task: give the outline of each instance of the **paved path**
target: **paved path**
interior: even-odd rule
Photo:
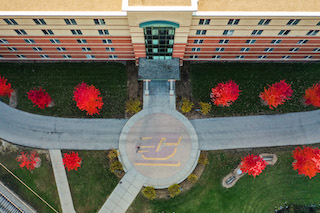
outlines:
[[[168,81],[162,80],[156,80],[148,83],[149,84],[148,89],[149,87],[149,95],[144,95],[143,98],[143,109],[146,109],[152,107],[160,107],[172,109],[176,110],[176,103],[175,94],[170,96],[169,93],[169,88],[170,84]],[[146,88],[145,82],[144,83],[144,92]]]
[[[129,207],[142,188],[144,180],[144,177],[140,175],[133,170],[129,170],[125,175],[120,181],[119,183],[113,191],[99,211],[99,213],[124,213]]]
[[[277,115],[248,116],[242,117],[213,118],[205,119],[200,119],[190,120],[196,130],[198,137],[200,150],[211,150],[230,149],[241,148],[260,147],[281,146],[288,145],[311,144],[320,142],[320,110],[315,111],[292,113]]]
[[[10,107],[0,101],[0,138],[13,143],[24,146],[46,149],[59,149],[94,150],[100,150],[117,149],[120,134],[123,127],[127,121],[126,119],[82,119],[62,118],[37,115],[24,112]]]
[[[62,160],[61,151],[59,150],[49,150],[50,154],[51,161],[53,169],[59,197],[62,211],[65,213],[75,213],[75,209],[74,208],[70,190],[67,178],[66,173]]]

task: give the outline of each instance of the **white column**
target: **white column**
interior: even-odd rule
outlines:
[[[171,79],[169,80],[170,82],[170,88],[169,92],[170,96],[173,96],[174,95],[173,82],[175,80]]]
[[[149,95],[148,82],[150,81],[147,79],[145,80],[143,81],[145,81],[145,85],[146,85],[144,93],[145,95]]]

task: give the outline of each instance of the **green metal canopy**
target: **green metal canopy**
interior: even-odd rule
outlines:
[[[168,27],[179,28],[179,24],[174,22],[159,20],[155,20],[157,21],[151,21],[140,23],[139,26],[140,28],[151,27],[158,27],[156,26],[163,27]]]

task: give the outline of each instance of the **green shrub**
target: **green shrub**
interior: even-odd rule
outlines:
[[[129,100],[126,104],[126,112],[130,112],[130,113],[134,114],[138,113],[141,109],[141,105],[140,107],[141,104],[139,100],[138,99],[136,100]]]
[[[115,159],[116,157],[117,159],[117,150],[115,149],[113,149],[109,151],[108,154],[108,158],[111,160]]]
[[[206,115],[211,111],[212,105],[208,103],[202,102],[200,102],[201,112],[203,115]]]
[[[173,198],[177,196],[181,193],[181,189],[180,185],[176,184],[172,184],[174,185],[171,185],[168,189],[170,196]]]
[[[156,194],[154,187],[153,187],[148,186],[144,188],[142,192],[145,197],[150,200],[153,200],[155,198]]]
[[[120,161],[116,161],[112,163],[110,167],[110,171],[113,173],[116,173],[118,171],[123,171],[123,167]]]
[[[207,156],[204,152],[201,152],[199,158],[198,163],[204,165],[210,164],[209,163]]]
[[[192,101],[185,99],[187,98],[183,98],[182,101],[181,109],[183,113],[187,113],[191,111],[193,106],[195,105],[191,102]]]
[[[188,181],[192,183],[193,183],[197,182],[198,178],[195,174],[190,174],[188,177]]]

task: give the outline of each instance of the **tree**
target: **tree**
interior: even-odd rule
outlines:
[[[212,88],[212,92],[210,96],[215,105],[226,107],[224,106],[229,106],[235,102],[238,98],[241,91],[239,89],[239,85],[234,82],[235,81],[229,80],[228,82],[224,83],[218,83],[218,85],[214,88]]]
[[[174,185],[169,186],[168,190],[171,197],[173,198],[177,196],[181,193],[181,189],[180,185],[176,184],[172,184]]]
[[[40,87],[38,89],[34,88],[28,92],[27,91],[28,97],[28,99],[31,100],[34,105],[33,106],[33,107],[38,106],[38,108],[43,109],[51,104],[52,100],[50,96],[45,90]]]
[[[320,107],[320,83],[316,83],[318,84],[315,84],[311,87],[306,90],[305,93],[304,100],[305,98],[305,103],[308,105],[313,105],[315,107]]]
[[[21,152],[19,156],[15,159],[19,162],[21,162],[19,166],[22,168],[26,167],[29,170],[34,170],[37,164],[40,160],[38,153],[36,151],[32,151],[30,154],[24,153],[26,152]]]
[[[103,104],[102,97],[100,97],[100,91],[92,85],[87,85],[87,84],[83,82],[79,84],[75,87],[75,88],[73,100],[75,100],[78,108],[83,111],[87,111],[87,115],[99,114],[99,109],[102,109]]]
[[[70,153],[64,153],[63,162],[63,163],[65,167],[69,171],[73,170],[77,171],[79,166],[80,168],[81,166],[82,159],[79,157],[78,153],[72,152],[68,152]]]
[[[12,94],[13,90],[11,87],[11,83],[7,83],[7,79],[6,79],[0,75],[0,97],[2,97],[6,96],[11,97],[11,92]]]
[[[269,107],[271,109],[275,108],[279,105],[283,105],[286,100],[289,100],[293,93],[293,90],[291,89],[291,85],[286,83],[285,80],[281,80],[281,81],[274,84],[270,86],[271,85],[267,85],[270,87],[268,89],[264,88],[264,92],[261,92],[259,96]]]
[[[306,147],[304,146],[302,150],[300,147],[296,147],[296,148],[293,152],[293,158],[297,161],[292,163],[294,170],[298,170],[298,174],[302,174],[307,176],[311,179],[312,177],[316,176],[316,174],[320,172],[320,151],[318,148]]]
[[[144,188],[142,192],[145,197],[151,200],[153,200],[156,196],[155,188],[153,187],[148,186]]]
[[[267,164],[267,162],[262,158],[258,155],[254,155],[252,154],[242,158],[240,165],[240,167],[241,171],[249,174],[255,177],[258,175],[260,175],[265,168]]]

